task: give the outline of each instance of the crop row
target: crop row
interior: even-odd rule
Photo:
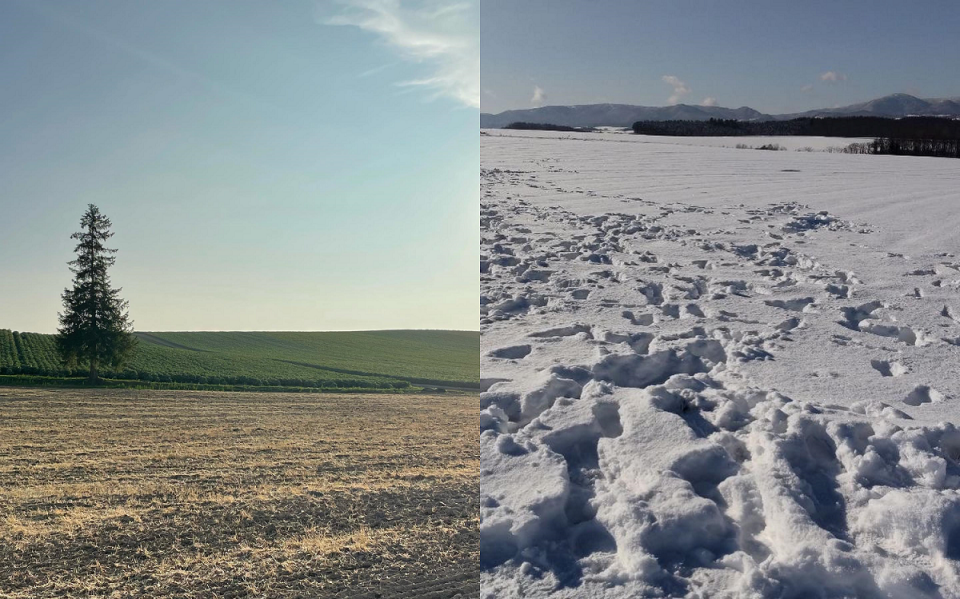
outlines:
[[[364,376],[382,376],[409,380],[456,381],[475,385],[479,380],[479,336],[477,332],[459,331],[364,331],[360,332],[189,332],[140,333],[141,341],[156,344],[226,355],[253,358],[265,358]]]
[[[162,346],[141,341],[128,364],[118,371],[102,370],[103,377],[163,383],[299,387],[316,388],[404,388],[410,386],[409,382],[382,376],[368,376],[346,375],[318,368],[294,364],[275,359],[250,356],[232,355]],[[53,335],[0,331],[0,374],[16,374],[61,377],[70,376],[86,376],[87,370],[82,366],[70,370],[61,363],[57,354]]]
[[[18,346],[21,367],[41,371],[55,371],[61,368],[53,336],[33,333],[13,333]]]
[[[20,363],[16,343],[13,332],[5,329],[0,329],[0,368],[20,368]]]

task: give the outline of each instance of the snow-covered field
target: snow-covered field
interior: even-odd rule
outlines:
[[[481,372],[489,388],[481,397],[481,597],[843,597],[960,598],[960,361],[960,162],[945,159],[740,150],[714,146],[714,140],[646,138],[617,134],[485,131],[481,139]]]
[[[607,127],[599,128],[605,138],[611,134],[622,135],[636,143],[650,143],[684,145],[725,147],[734,148],[741,144],[754,148],[770,144],[776,144],[788,150],[824,151],[833,148],[842,148],[854,143],[870,142],[873,138],[836,138],[812,136],[740,136],[726,137],[722,136],[706,137],[688,137],[635,135],[628,129]],[[577,137],[588,139],[592,134],[573,133]],[[493,134],[500,133],[494,129]]]

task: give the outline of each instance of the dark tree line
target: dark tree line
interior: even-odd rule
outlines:
[[[782,121],[741,121],[729,119],[711,119],[703,121],[639,121],[633,124],[633,132],[640,134],[676,136],[805,136],[852,137],[937,140],[960,140],[960,120],[937,117],[921,117],[891,118],[858,116],[851,117],[800,118]]]
[[[550,131],[573,132],[592,132],[597,131],[593,128],[587,127],[574,127],[570,126],[541,123],[518,122],[514,122],[503,127],[504,129],[525,130],[541,130]]]
[[[632,125],[633,132],[637,134],[668,136],[771,136],[804,135],[802,125],[796,121],[742,121],[731,119],[712,119],[699,121],[685,120],[650,121],[637,121]]]
[[[839,151],[843,153],[928,156],[960,158],[960,120],[938,117],[921,117],[891,118],[858,116],[850,117],[802,118],[783,121],[741,121],[729,119],[712,119],[701,121],[678,120],[668,121],[639,121],[633,124],[633,133],[651,135],[674,136],[813,136],[836,137],[875,137],[873,142],[851,144]]]
[[[960,140],[909,139],[889,138],[878,138],[871,142],[851,144],[839,150],[840,153],[858,154],[928,156],[937,157],[960,158]]]

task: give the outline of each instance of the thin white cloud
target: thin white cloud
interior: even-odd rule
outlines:
[[[683,96],[687,94],[691,91],[684,82],[674,75],[663,75],[662,80],[673,88],[673,94],[668,99],[668,103],[672,105],[677,104]]]
[[[812,91],[813,90],[813,86],[812,84],[803,85],[800,89],[801,92],[808,93]]]
[[[478,11],[476,1],[454,2],[447,0],[417,0],[413,1],[387,0],[338,0],[342,10],[324,21],[327,25],[353,26],[375,34],[404,60],[425,65],[431,70],[428,76],[398,83],[403,86],[430,90],[432,98],[447,97],[471,107],[480,107],[479,68],[479,40],[477,24]]]
[[[718,106],[717,105],[717,100],[713,97],[705,97],[701,102],[701,106],[708,107]]]
[[[541,106],[546,98],[546,95],[543,89],[538,86],[534,86],[533,94],[531,98],[530,103],[535,106]]]
[[[835,71],[828,71],[821,74],[820,77],[821,81],[831,83],[835,83],[843,81],[846,81],[847,77],[845,74],[839,73]]]
[[[395,65],[392,63],[387,63],[367,70],[362,72],[358,76],[358,78],[366,78],[381,72]]]

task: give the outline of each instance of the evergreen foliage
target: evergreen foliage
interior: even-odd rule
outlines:
[[[940,117],[913,117],[895,118],[854,116],[846,117],[801,118],[779,121],[741,121],[730,119],[712,119],[701,121],[637,121],[632,128],[638,134],[668,136],[813,136],[836,137],[875,137],[873,142],[852,144],[837,151],[842,153],[863,154],[884,154],[960,158],[960,120]],[[775,144],[767,144],[756,149],[782,149]],[[747,148],[746,144],[737,144],[738,148]]]
[[[746,121],[713,118],[701,121],[638,121],[632,126],[634,133],[652,135],[679,136],[808,136],[885,138],[927,140],[960,140],[960,120],[937,117],[913,117],[897,118],[853,116],[849,117],[807,117],[788,120]]]
[[[81,230],[70,237],[79,241],[76,247],[77,258],[69,263],[71,271],[74,275],[73,287],[65,290],[62,296],[64,312],[58,315],[60,324],[55,340],[57,350],[64,365],[74,367],[78,364],[87,364],[89,380],[96,382],[101,365],[117,369],[130,357],[136,343],[127,311],[129,304],[118,296],[121,290],[112,288],[108,270],[115,262],[116,249],[106,248],[105,243],[113,234],[111,221],[91,203],[81,219]]]

